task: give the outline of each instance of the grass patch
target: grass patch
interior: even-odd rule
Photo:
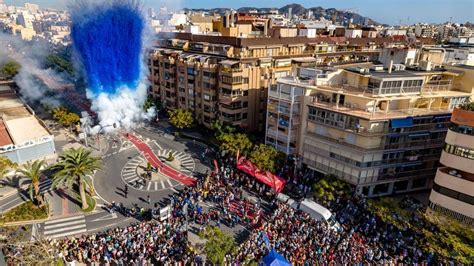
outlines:
[[[48,218],[49,214],[49,210],[48,206],[40,208],[30,201],[28,201],[10,210],[3,215],[0,219],[0,224],[12,222],[26,221],[33,220],[44,219]]]
[[[96,200],[87,193],[86,194],[86,199],[88,204],[88,208],[83,210],[82,207],[82,205],[77,206],[77,208],[80,212],[87,213],[92,212],[95,208],[96,204]],[[76,198],[79,203],[80,205],[82,201],[81,200],[80,194],[76,194]]]

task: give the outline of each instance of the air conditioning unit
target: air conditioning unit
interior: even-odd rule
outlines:
[[[382,65],[373,65],[371,68],[372,70],[377,71],[382,71],[384,70],[384,66]]]

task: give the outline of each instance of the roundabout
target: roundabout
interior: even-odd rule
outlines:
[[[167,175],[161,172],[160,169],[151,168],[143,155],[138,155],[127,161],[121,171],[121,177],[123,182],[133,189],[144,191],[159,191],[182,186],[181,183],[171,178]],[[184,174],[190,175],[193,173],[195,166],[195,162],[189,154],[173,150],[163,149],[155,152],[162,163]],[[173,160],[168,160],[170,156]]]

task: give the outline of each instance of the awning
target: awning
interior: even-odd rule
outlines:
[[[293,58],[294,63],[295,62],[299,62],[303,63],[308,62],[314,62],[318,60],[314,57],[302,57],[300,58]]]
[[[447,115],[444,115],[434,116],[434,119],[447,119],[451,118],[451,114]]]
[[[221,65],[229,67],[231,66],[239,63],[239,61],[227,60],[223,60],[219,62]]]
[[[406,117],[408,118],[398,119],[391,119],[390,122],[392,128],[398,128],[407,127],[411,127],[413,124],[413,118],[411,117]]]
[[[278,176],[273,174],[273,173],[266,171],[260,171],[253,163],[248,160],[245,159],[245,157],[241,157],[238,161],[237,165],[237,169],[241,170],[249,175],[254,177],[258,180],[267,185],[273,188],[277,192],[281,192],[285,184],[285,180]]]

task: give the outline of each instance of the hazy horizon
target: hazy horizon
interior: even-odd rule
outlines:
[[[474,1],[470,0],[387,0],[383,1],[379,0],[333,0],[329,1],[315,0],[286,1],[284,0],[263,0],[259,1],[251,0],[233,0],[235,1],[209,0],[194,1],[186,0],[142,0],[146,7],[152,7],[157,9],[161,6],[166,5],[171,10],[178,10],[184,8],[214,8],[219,7],[228,8],[251,7],[275,7],[279,8],[288,4],[297,3],[302,5],[307,8],[320,6],[324,8],[331,8],[342,9],[357,8],[359,14],[370,18],[380,23],[395,25],[401,20],[403,24],[413,24],[418,22],[437,23],[442,23],[451,20],[458,23],[473,22],[474,14]],[[62,9],[66,8],[68,4],[72,0],[4,0],[3,2],[9,5],[24,5],[24,3],[36,3],[43,7],[48,7]]]

